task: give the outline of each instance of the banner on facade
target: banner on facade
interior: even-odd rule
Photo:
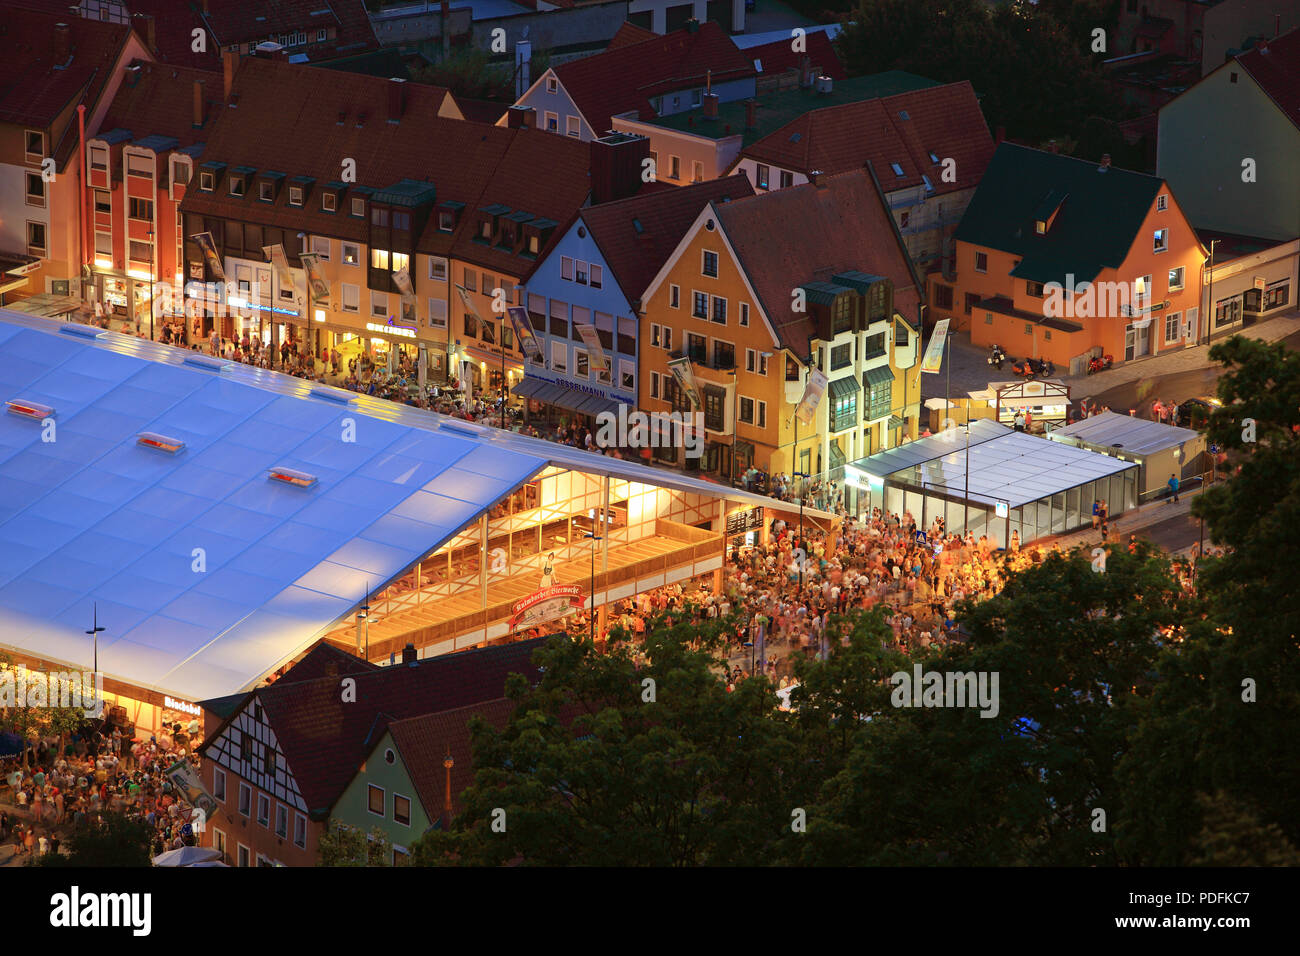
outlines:
[[[584,608],[586,601],[582,586],[577,585],[556,585],[542,588],[517,602],[512,606],[512,616],[508,622],[511,630],[531,628],[566,616]]]
[[[215,247],[215,243],[211,232],[203,232],[189,237],[197,243],[207,264],[217,281],[226,282],[226,276]]]
[[[297,288],[283,247],[279,243],[263,246],[263,252],[271,263],[277,274],[281,289],[288,288]]]
[[[922,360],[921,369],[923,373],[936,374],[940,372],[950,319],[944,318],[936,322],[931,339],[927,346]]]
[[[696,387],[691,365],[691,360],[689,356],[669,360],[668,366],[679,386],[687,395],[691,403],[693,409],[698,410],[703,406]]]
[[[479,312],[468,290],[462,286],[455,286],[466,311],[478,321],[483,322],[485,321]]]
[[[210,817],[217,811],[217,802],[208,792],[194,765],[187,760],[182,760],[175,763],[164,772],[166,779],[171,782],[175,796],[192,807],[202,810],[206,817]]]
[[[526,354],[530,356],[535,363],[540,365],[544,365],[544,355],[530,322],[526,309],[521,306],[510,306],[506,311],[515,333],[515,337]]]
[[[589,361],[592,368],[602,372],[609,372],[611,367],[595,327],[589,324],[575,322],[574,327],[579,333],[589,352]]]
[[[394,283],[398,288],[404,303],[410,305],[414,305],[416,299],[410,276],[409,268],[409,264],[401,266],[403,267],[392,274]]]
[[[316,254],[301,254],[300,260],[306,273],[313,301],[317,304],[327,304],[330,296],[330,287],[328,281],[321,275],[319,263],[320,257]]]
[[[813,421],[816,411],[826,387],[828,381],[827,377],[820,369],[812,368],[809,374],[809,378],[803,395],[796,409],[795,414],[799,421],[806,425],[810,425]]]

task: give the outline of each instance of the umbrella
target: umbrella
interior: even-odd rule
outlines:
[[[186,846],[181,848],[165,852],[153,858],[153,865],[161,867],[175,867],[188,866],[203,862],[219,859],[222,855],[218,849]]]
[[[191,864],[191,868],[204,867],[228,867],[230,865],[220,860],[210,860]]]

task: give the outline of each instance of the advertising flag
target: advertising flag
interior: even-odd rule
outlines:
[[[516,338],[525,352],[529,355],[536,364],[544,364],[543,352],[531,326],[530,320],[524,307],[520,306],[512,306],[507,308],[507,314],[515,333]]]
[[[599,371],[606,372],[610,371],[610,365],[596,330],[593,325],[575,322],[574,326],[588,348],[591,367]]]
[[[695,383],[693,373],[690,366],[691,360],[689,356],[669,360],[668,365],[680,388],[685,391],[694,409],[700,409],[702,405]]]
[[[808,425],[812,423],[816,411],[826,387],[828,380],[825,374],[819,369],[811,368],[805,391],[794,413],[803,424]]]
[[[214,240],[211,232],[202,232],[191,237],[198,245],[210,269],[217,280],[224,283],[226,278],[220,259],[216,251]]]
[[[315,254],[301,254],[300,260],[306,273],[313,300],[316,304],[325,304],[329,302],[330,288],[328,281],[324,279],[320,272],[319,263],[319,256]]]
[[[467,289],[458,285],[455,287],[460,297],[466,311],[481,323],[485,321],[479,312],[474,302]]]
[[[925,373],[935,374],[939,373],[942,363],[944,349],[950,320],[945,318],[936,322],[931,339],[927,346],[922,360],[921,371]]]
[[[292,275],[283,246],[278,244],[263,246],[263,251],[275,270],[279,280],[281,288],[295,288],[296,284]]]

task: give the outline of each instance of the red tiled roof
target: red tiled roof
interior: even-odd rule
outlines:
[[[392,722],[388,726],[407,772],[411,778],[420,801],[430,818],[436,820],[444,810],[447,780],[444,759],[449,752],[454,762],[451,773],[452,813],[459,813],[461,793],[474,781],[474,770],[469,722],[475,715],[481,717],[498,730],[504,729],[516,705],[504,697],[464,707]]]
[[[0,21],[0,122],[45,128],[51,125],[70,103],[81,102],[84,94],[88,114],[92,111],[126,43],[130,31],[127,27],[84,19],[67,13],[61,15],[26,9],[9,9]],[[71,58],[67,65],[55,62],[55,23],[68,24]]]
[[[194,29],[206,29],[198,4],[183,0],[125,0],[137,32],[144,41],[146,30],[141,14],[153,17],[154,46],[153,55],[160,61],[172,65],[219,71],[221,67],[219,44],[208,33],[202,51],[194,51]]]
[[[1300,29],[1295,29],[1276,38],[1259,43],[1251,50],[1236,57],[1238,62],[1250,75],[1294,125],[1300,128]]]
[[[749,280],[783,344],[801,358],[808,356],[815,329],[809,314],[793,312],[791,289],[810,281],[827,281],[836,273],[856,270],[890,279],[894,286],[894,310],[911,320],[919,300],[908,259],[882,197],[865,168],[821,178],[821,184],[797,186],[713,206]]]
[[[743,52],[750,59],[761,64],[761,75],[769,75],[782,73],[792,68],[800,68],[805,56],[809,57],[810,65],[818,69],[820,75],[828,75],[837,81],[845,78],[846,74],[830,39],[825,31],[818,30],[805,34],[805,51],[797,53],[793,51],[789,38],[747,48]]]
[[[224,106],[222,73],[136,60],[131,66],[139,66],[138,78],[133,83],[129,76],[120,86],[101,124],[99,133],[121,128],[129,130],[136,141],[151,134],[176,138],[181,148],[205,141],[214,129],[219,111]],[[193,127],[193,85],[196,81],[204,83],[205,121],[200,129]]]
[[[379,48],[378,43],[361,0],[274,0],[252,4],[246,0],[207,0],[207,12],[203,19],[221,47],[265,40],[284,34],[302,32],[307,34],[308,45],[288,48],[290,54],[304,52],[311,61],[354,55]],[[338,38],[318,45],[314,37],[318,29],[336,29]]]
[[[701,211],[710,202],[721,202],[724,197],[734,200],[754,195],[748,177],[736,175],[693,185],[651,192],[631,198],[590,207],[582,211],[581,217],[629,304],[635,304]]]
[[[606,52],[650,40],[657,39],[660,35],[651,30],[640,27],[626,20],[616,32],[606,48]]]
[[[741,154],[754,160],[807,173],[814,169],[830,174],[860,168],[870,160],[886,191],[921,185],[926,175],[938,195],[977,186],[996,147],[968,80],[876,99],[813,110],[744,149]],[[932,152],[941,160],[951,158],[956,162],[956,182],[943,182],[942,167],[929,159]],[[898,177],[891,167],[897,162],[904,174]]]
[[[473,99],[457,96],[453,99],[467,121],[494,124],[502,118],[508,110],[510,106],[494,101]]]
[[[711,21],[700,25],[694,33],[686,29],[556,66],[554,70],[568,94],[595,131],[601,133],[610,128],[612,116],[634,111],[643,118],[654,116],[649,100],[664,93],[701,86],[710,72],[714,82],[728,81],[756,75],[750,58],[740,51],[721,27]]]
[[[547,638],[536,639],[429,658],[412,665],[394,665],[348,676],[355,680],[355,700],[343,701],[338,676],[291,682],[281,681],[255,692],[313,819],[325,817],[375,743],[379,732],[392,722],[502,698],[509,673],[521,673],[534,683],[540,676],[530,661],[533,653]]]
[[[362,658],[347,652],[325,641],[321,641],[312,648],[275,683],[289,683],[316,679],[327,676],[352,675],[380,670],[380,665],[370,663]]]

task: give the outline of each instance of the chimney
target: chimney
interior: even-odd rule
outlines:
[[[238,66],[239,54],[229,50],[223,52],[222,58],[223,64],[223,102],[229,101],[235,73]]]
[[[627,198],[637,193],[642,184],[643,161],[649,158],[650,142],[647,137],[624,133],[613,133],[591,142],[591,179],[592,205]]]
[[[825,183],[823,179],[824,173],[819,169],[816,169],[809,171],[808,176],[809,182],[818,188],[825,188]]]
[[[200,80],[195,80],[193,84],[193,115],[192,120],[193,128],[198,129],[203,127],[205,120],[204,81]]]
[[[418,655],[414,643],[407,643],[402,650],[402,664],[413,666],[418,663]]]
[[[394,124],[399,123],[404,111],[405,85],[407,81],[401,78],[391,77],[388,83],[388,122]]]
[[[718,118],[719,105],[719,95],[715,93],[704,93],[702,98],[703,104],[703,114],[705,118],[715,120]]]
[[[535,128],[535,108],[515,105],[507,109],[507,127],[513,129],[522,129]]]
[[[691,19],[687,20],[684,26],[687,32],[691,34],[694,34],[698,32],[700,25],[699,19]]]
[[[133,15],[133,26],[143,39],[147,49],[151,52],[155,52],[157,48],[156,43],[156,37],[155,20],[153,16],[148,14],[137,13]]]
[[[56,66],[61,66],[67,63],[71,54],[70,28],[67,23],[60,22],[55,24],[53,35],[53,61]]]
[[[516,100],[520,99],[531,86],[531,42],[526,40],[521,40],[516,43],[515,56],[515,92]]]
[[[814,71],[812,70],[810,57],[806,55],[802,57],[800,64],[800,86],[804,88],[813,86],[814,82]]]
[[[997,126],[995,133],[995,144],[1001,144],[1005,139],[1005,126]]]
[[[758,102],[754,99],[746,100],[745,129],[756,129],[756,114]]]
[[[1110,168],[1112,159],[1110,153],[1105,153],[1101,158],[1100,164],[1098,168],[1098,172],[1105,172]]]

